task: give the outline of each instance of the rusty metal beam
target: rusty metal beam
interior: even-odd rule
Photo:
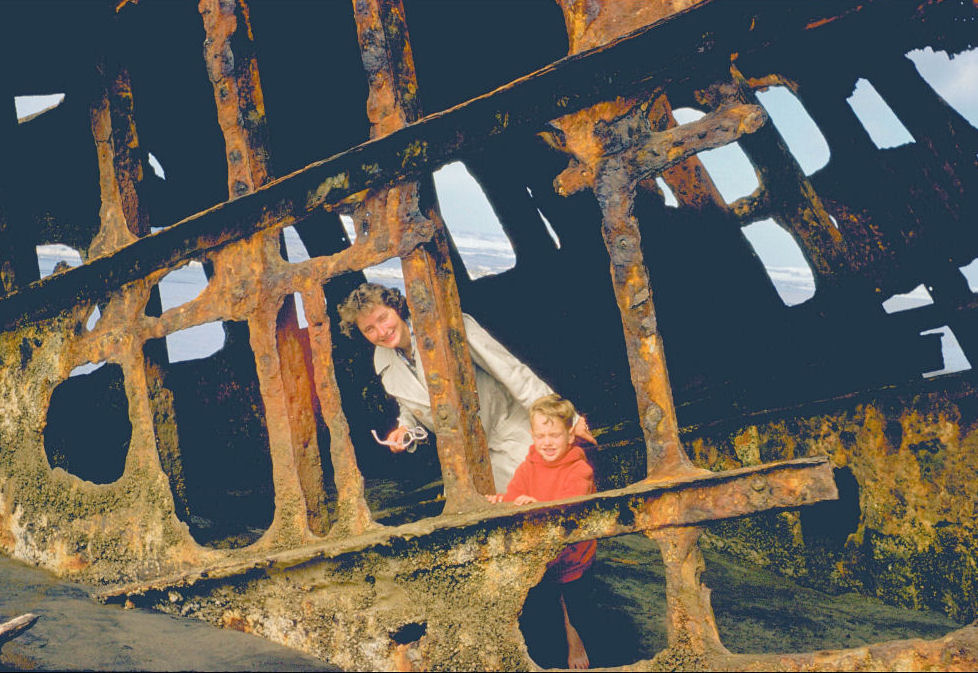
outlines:
[[[811,457],[656,483],[641,482],[628,487],[563,500],[522,506],[507,506],[419,521],[392,528],[380,528],[355,538],[336,539],[279,552],[236,559],[145,582],[109,587],[95,595],[101,600],[122,599],[128,595],[190,585],[205,581],[221,581],[257,570],[275,572],[316,561],[345,558],[354,553],[375,552],[382,555],[407,554],[412,549],[449,549],[453,540],[484,539],[499,532],[505,537],[497,544],[465,545],[454,552],[450,562],[458,564],[491,557],[533,551],[543,539],[559,539],[561,544],[644,531],[679,529],[709,521],[743,516],[772,509],[792,508],[838,497],[831,464],[825,457]]]
[[[112,58],[106,58],[97,67],[101,83],[99,96],[92,102],[89,115],[98,162],[100,193],[100,226],[89,248],[89,255],[108,254],[148,234],[150,230],[148,213],[141,195],[144,169],[135,118],[132,86],[128,70]],[[158,464],[144,452],[137,453],[138,460],[150,463],[153,470],[162,469],[169,481],[176,511],[189,517],[182,458],[178,441],[172,392],[164,386],[162,368],[167,359],[165,341],[159,340],[140,352],[132,352],[131,348],[117,349],[113,356],[121,361],[126,373],[127,394],[139,405],[147,405],[148,413],[133,416],[152,419],[152,433],[149,427],[137,429],[152,436],[158,459]],[[154,284],[148,291],[147,309],[158,314],[161,309],[160,289]],[[104,323],[115,321],[125,327],[131,325],[131,315],[110,312]],[[137,305],[133,312],[143,313]]]
[[[740,145],[751,159],[762,187],[761,199],[768,214],[780,218],[801,246],[814,271],[821,280],[826,281],[851,275],[856,267],[841,232],[833,223],[821,200],[776,129],[770,125],[741,140]],[[701,101],[713,107],[734,103],[759,105],[758,100],[743,76],[735,67],[731,67],[732,83],[701,94]],[[746,215],[758,216],[757,208],[755,204]]]
[[[637,220],[633,212],[636,189],[643,180],[685,160],[697,152],[727,144],[762,127],[767,119],[764,109],[755,105],[732,105],[722,107],[694,123],[657,131],[658,116],[651,117],[645,104],[620,99],[569,115],[553,122],[560,132],[553,139],[554,145],[572,155],[570,166],[555,179],[555,189],[561,195],[587,188],[592,189],[602,211],[602,234],[610,257],[613,285],[622,320],[632,381],[636,394],[639,417],[647,445],[649,477],[661,478],[692,470],[691,465],[681,446],[673,399],[655,313],[648,273],[641,247],[641,237]]]
[[[854,12],[891,19],[917,20],[923,10],[911,4],[897,11],[880,0],[861,2],[853,0],[833,5],[828,16],[820,6],[759,3],[753,12],[742,3],[711,2],[641,29],[612,43],[556,62],[487,94],[324,160],[271,183],[254,193],[209,209],[111,255],[41,281],[0,300],[0,327],[7,328],[21,322],[51,317],[70,305],[99,299],[125,283],[286,220],[295,221],[314,208],[336,204],[369,188],[383,186],[443,164],[513,128],[542,128],[547,121],[606,99],[688,78],[696,65],[712,58],[720,64],[733,52],[747,54],[789,42],[802,31],[817,31],[834,17]]]
[[[710,600],[710,591],[700,583],[699,578],[705,564],[702,553],[697,543],[703,529],[690,527],[660,531],[646,531],[646,536],[658,542],[663,559],[666,583],[667,617],[667,635],[670,648],[684,647],[697,652],[707,652],[715,654],[729,653],[721,642]]]
[[[285,293],[282,306],[262,306],[248,321],[268,430],[276,504],[274,518],[266,537],[274,545],[276,537],[307,536],[310,531],[321,535],[327,533],[326,502],[312,403],[312,377],[305,360],[305,348],[300,340],[294,297]],[[230,199],[249,194],[268,182],[267,126],[262,91],[247,3],[243,1],[200,0],[198,7],[205,28],[204,57],[215,98],[218,121],[224,136],[228,170],[228,190]],[[275,259],[279,249],[279,232],[262,232],[237,249],[237,255],[215,257],[215,268],[224,267],[232,277],[244,266],[257,275],[266,275],[270,259]]]
[[[330,324],[326,309],[326,300],[322,286],[316,281],[307,283],[302,292],[304,312],[307,319],[317,397],[323,418],[330,432],[330,444],[329,448],[337,493],[336,520],[329,531],[332,537],[346,535],[355,536],[363,533],[374,524],[364,494],[364,479],[358,467],[347,420],[341,408],[339,388],[336,381]]]
[[[430,176],[421,183],[403,183],[368,198],[372,205],[361,209],[361,231],[367,231],[365,216],[378,221],[388,220],[390,228],[429,229],[432,237],[402,257],[402,267],[412,323],[429,394],[446,497],[445,511],[454,512],[487,506],[481,495],[495,492],[485,434],[480,421],[474,369],[469,355],[444,223],[437,208]],[[359,42],[370,89],[367,108],[372,137],[385,135],[420,119],[421,109],[411,45],[401,0],[355,0],[354,4]]]
[[[978,660],[978,627],[970,625],[932,640],[918,638],[890,641],[841,650],[826,650],[808,653],[762,654],[713,654],[700,659],[701,670],[724,671],[874,671],[969,671],[974,669]],[[626,667],[625,670],[648,670],[635,667]]]

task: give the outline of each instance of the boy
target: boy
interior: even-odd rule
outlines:
[[[576,414],[572,404],[555,393],[536,399],[529,409],[531,432],[533,443],[526,458],[517,468],[504,494],[486,497],[492,502],[512,502],[517,505],[587,494],[595,492],[593,470],[580,447],[575,444],[572,430]],[[597,541],[591,540],[567,546],[555,560],[548,565],[547,577],[552,577],[558,586],[568,646],[568,668],[587,668],[590,663],[583,643],[569,615],[573,613],[580,624],[580,616],[589,608],[582,600],[590,575],[589,571],[594,559]]]

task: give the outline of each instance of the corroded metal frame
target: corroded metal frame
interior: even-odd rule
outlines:
[[[268,175],[263,98],[247,4],[243,1],[200,0],[207,64],[227,153],[229,200],[150,236],[138,195],[142,174],[128,73],[115,63],[104,66],[105,95],[91,107],[103,199],[100,229],[87,264],[25,286],[4,270],[4,286],[18,287],[0,300],[3,349],[22,352],[21,366],[4,368],[0,389],[31,391],[42,403],[28,406],[42,418],[52,390],[79,363],[109,361],[122,365],[134,434],[123,478],[100,491],[67,474],[49,474],[38,436],[27,437],[1,464],[10,473],[39,475],[45,494],[60,489],[82,515],[74,531],[48,531],[16,541],[25,552],[61,572],[121,584],[101,596],[156,604],[179,603],[179,591],[201,596],[200,616],[211,618],[224,584],[261,578],[295,601],[256,620],[252,629],[316,653],[367,633],[362,624],[332,634],[311,615],[317,605],[342,622],[345,581],[360,591],[381,575],[402,591],[443,586],[431,578],[443,572],[477,593],[490,591],[506,577],[520,576],[506,598],[508,622],[548,561],[567,543],[640,531],[659,541],[667,569],[669,648],[664,654],[707,668],[844,666],[858,656],[879,666],[900,666],[912,649],[939,660],[956,647],[960,661],[975,661],[975,634],[965,629],[942,645],[887,645],[873,652],[767,657],[728,654],[719,639],[706,589],[699,583],[698,523],[835,498],[830,466],[824,459],[806,459],[717,474],[694,469],[682,447],[634,207],[635,194],[658,173],[679,181],[697,173],[695,153],[765,132],[766,118],[728,54],[755,51],[859,13],[885,12],[883,2],[847,3],[830,16],[782,5],[765,7],[763,21],[728,2],[703,2],[550,66],[446,112],[422,118],[403,4],[398,0],[354,1],[359,41],[370,88],[371,141],[274,181]],[[546,127],[549,142],[572,158],[554,185],[561,194],[589,188],[597,198],[648,457],[647,480],[626,489],[519,509],[489,509],[481,495],[493,487],[444,225],[430,198],[430,171],[499,132]],[[323,285],[341,274],[365,268],[399,256],[434,412],[447,504],[443,515],[389,530],[372,521],[339,397]],[[195,325],[228,320],[248,322],[268,430],[275,495],[274,520],[260,540],[247,548],[226,552],[197,546],[175,517],[179,496],[165,485],[180,479],[160,419],[168,416],[156,369],[143,350],[147,342]],[[781,205],[823,277],[847,271],[828,217],[802,175],[788,170],[771,179],[770,190],[733,205],[745,218]],[[433,626],[429,640],[368,656],[347,651],[335,659],[358,669],[417,655],[425,665],[524,667],[531,663],[515,634],[474,654],[458,654],[436,639],[463,629],[468,636],[486,626],[442,616],[427,603],[411,607]],[[359,236],[346,250],[291,265],[281,256],[279,232],[320,207],[354,213]],[[690,57],[667,52],[657,37],[665,30],[706,68],[730,73],[732,82],[701,93],[713,111],[696,123],[676,127],[661,92],[682,76]],[[203,257],[214,266],[208,286],[196,300],[156,315],[146,315],[156,284],[174,268]],[[336,521],[328,523],[312,411],[314,394],[330,431],[338,504]],[[274,628],[268,615],[288,617],[290,608],[310,621],[302,641]],[[65,541],[122,539],[115,554],[74,554]],[[301,293],[310,330],[300,333],[292,294]],[[103,317],[90,331],[83,324],[97,302]],[[152,534],[132,536],[133,518],[152,525]],[[235,606],[216,620],[234,626],[242,619]],[[689,200],[716,198],[708,183]],[[373,598],[359,603],[393,620]],[[31,485],[8,486],[15,502]],[[478,580],[462,578],[468,565],[479,566]],[[789,162],[778,146],[772,164]],[[0,512],[11,520],[35,513]]]

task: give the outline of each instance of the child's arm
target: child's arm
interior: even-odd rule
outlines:
[[[499,493],[485,496],[490,503],[497,504],[504,502],[516,502],[516,504],[524,504],[516,501],[526,493],[528,482],[528,470],[527,463],[525,462],[518,466],[509,484],[505,493]]]

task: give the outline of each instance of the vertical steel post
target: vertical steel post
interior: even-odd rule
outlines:
[[[402,231],[402,264],[409,307],[427,382],[445,488],[446,511],[459,511],[485,505],[480,494],[494,491],[485,435],[479,420],[474,370],[466,343],[458,295],[443,222],[432,197],[430,177],[423,183],[403,183],[370,198],[376,203],[367,206],[376,216],[394,218]],[[382,136],[421,118],[413,56],[401,0],[354,0],[358,37],[370,90],[367,105],[372,137]],[[434,227],[432,241],[410,248],[411,230]]]
[[[293,296],[287,296],[281,311],[260,311],[248,320],[265,409],[273,466],[276,508],[272,527],[284,526],[324,534],[327,528],[325,501],[314,416],[308,393],[313,385],[297,335],[297,318]],[[233,199],[252,192],[269,180],[265,110],[248,7],[244,0],[200,0],[198,7],[205,28],[204,57],[214,92],[219,124],[224,135],[227,155],[229,196]],[[278,253],[279,237],[277,233],[256,236],[250,254],[256,273],[264,273],[268,259]],[[274,334],[265,333],[273,324]]]

